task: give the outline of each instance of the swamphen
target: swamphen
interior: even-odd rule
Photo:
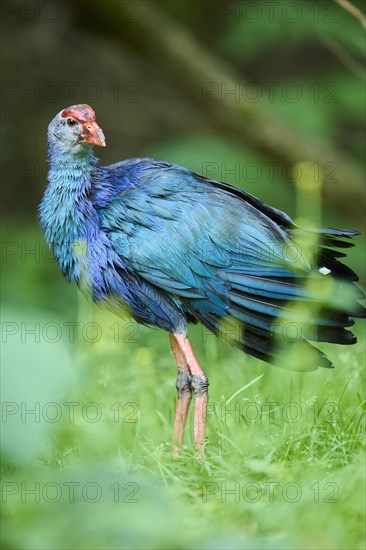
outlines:
[[[347,328],[353,324],[353,317],[365,317],[365,310],[357,301],[365,296],[353,283],[358,277],[338,259],[346,255],[335,249],[353,246],[349,239],[358,233],[354,231],[330,229],[301,230],[287,214],[267,205],[248,193],[224,183],[210,180],[172,163],[148,158],[134,158],[104,167],[93,154],[93,145],[106,146],[104,134],[96,122],[93,108],[81,103],[62,110],[51,122],[48,129],[49,161],[49,183],[39,209],[39,218],[47,243],[51,247],[63,274],[70,281],[74,281],[97,302],[120,314],[128,311],[138,323],[156,326],[168,331],[178,370],[177,386],[178,398],[174,427],[177,445],[181,444],[192,393],[194,397],[194,438],[197,449],[202,451],[205,435],[208,381],[193,351],[187,336],[187,323],[201,323],[216,335],[225,335],[225,322],[229,329],[231,343],[256,358],[281,365],[280,345],[284,322],[299,323],[301,348],[290,367],[298,371],[333,366],[323,353],[311,345],[308,340],[352,345],[357,340]],[[312,259],[304,253],[294,263],[284,251],[295,239],[310,236],[317,237],[318,245]],[[333,285],[331,294],[325,282]]]

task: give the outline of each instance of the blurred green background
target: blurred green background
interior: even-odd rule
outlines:
[[[322,184],[321,225],[364,231],[365,188],[364,183],[364,1],[352,1],[355,12],[334,1],[127,0],[119,1],[28,1],[2,2],[2,131],[1,135],[2,219],[2,473],[3,539],[5,548],[221,548],[364,548],[364,513],[363,484],[364,331],[361,323],[355,327],[360,342],[352,348],[322,346],[336,364],[336,371],[301,374],[282,371],[245,356],[196,327],[191,331],[194,345],[211,382],[207,455],[202,465],[196,463],[192,450],[191,417],[187,431],[187,446],[178,460],[171,457],[171,438],[175,401],[175,366],[166,335],[95,309],[63,280],[38,228],[36,210],[47,182],[46,130],[49,122],[61,108],[77,103],[90,103],[106,136],[107,148],[97,152],[105,165],[130,157],[154,156],[180,164],[210,177],[237,185],[298,219],[303,212],[294,185],[298,163],[306,161]],[[365,284],[364,236],[358,237],[348,262]]]

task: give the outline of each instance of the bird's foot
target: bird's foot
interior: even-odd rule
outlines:
[[[170,336],[171,345],[178,367],[178,376],[176,385],[178,393],[178,401],[175,418],[174,426],[175,446],[173,452],[174,457],[179,455],[179,447],[183,442],[184,430],[187,418],[189,407],[193,392],[194,400],[194,434],[195,452],[198,459],[202,458],[204,451],[208,394],[208,380],[195,355],[187,337],[175,334]]]
[[[192,386],[194,397],[194,432],[195,452],[198,459],[202,458],[204,454],[204,446],[205,440],[208,393],[208,378],[203,374],[199,375],[193,375],[191,384]]]
[[[173,449],[173,457],[179,457],[180,448],[183,443],[184,432],[190,404],[192,398],[191,375],[187,369],[183,370],[179,369],[176,384],[178,399],[175,416],[174,425],[174,439],[175,445]]]

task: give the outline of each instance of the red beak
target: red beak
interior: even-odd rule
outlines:
[[[92,121],[83,123],[83,130],[82,134],[85,141],[92,144],[97,146],[101,146],[105,147],[106,145],[105,137],[103,132],[96,122]]]

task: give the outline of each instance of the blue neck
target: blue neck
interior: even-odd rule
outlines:
[[[87,257],[88,244],[95,240],[99,231],[98,215],[89,197],[92,183],[92,177],[97,175],[98,169],[98,162],[89,146],[76,154],[64,151],[57,147],[51,145],[49,149],[49,160],[50,164],[49,183],[39,209],[39,217],[48,245],[52,247],[56,258],[64,275],[70,280],[79,281],[84,272],[88,272]]]

